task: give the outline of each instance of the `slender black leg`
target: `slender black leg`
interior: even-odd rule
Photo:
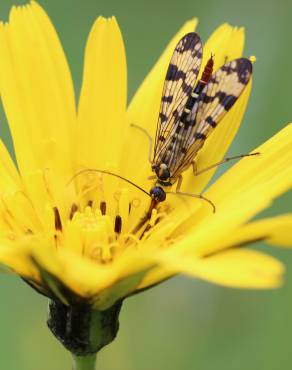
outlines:
[[[201,194],[197,194],[181,192],[180,189],[182,184],[183,178],[183,177],[181,174],[178,178],[177,186],[176,187],[176,191],[174,192],[170,192],[168,193],[172,193],[184,196],[188,196],[206,201],[207,202],[212,206],[213,212],[214,213],[216,212],[216,208],[213,202],[207,198],[205,197]]]

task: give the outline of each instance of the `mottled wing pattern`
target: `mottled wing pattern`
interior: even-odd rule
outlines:
[[[183,111],[188,98],[191,93],[196,81],[200,69],[202,57],[202,44],[199,36],[195,33],[188,33],[180,40],[175,49],[170,62],[167,72],[164,85],[156,134],[153,164],[157,161],[160,153],[164,150],[173,132],[175,132],[176,125],[179,123],[179,119]]]
[[[184,135],[184,139],[180,145],[180,149],[176,159],[175,167],[171,169],[171,175],[175,178],[190,165],[196,154],[204,144],[205,140],[235,103],[245,88],[249,81],[252,73],[252,64],[247,58],[240,58],[227,63],[217,70],[203,90],[193,108],[188,118],[189,122],[188,133]]]

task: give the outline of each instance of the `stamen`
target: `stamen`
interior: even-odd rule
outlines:
[[[139,235],[132,235],[132,232],[129,233],[129,228],[132,228],[131,219],[133,212],[138,213],[136,208],[142,207],[142,200],[139,195],[130,193],[128,186],[119,186],[111,190],[117,190],[112,193],[111,197],[107,198],[102,189],[98,192],[92,191],[84,197],[84,193],[70,204],[69,212],[70,220],[62,225],[61,218],[57,208],[54,209],[55,217],[56,229],[62,230],[62,234],[56,231],[56,244],[58,248],[61,245],[69,245],[83,255],[100,263],[110,263],[128,248],[137,248],[139,241]],[[148,224],[148,215],[145,224],[142,229],[146,228]],[[88,190],[88,182],[83,185]]]
[[[115,218],[115,224],[114,229],[116,233],[120,234],[122,229],[122,220],[121,216],[117,215]]]
[[[60,214],[57,207],[54,207],[53,210],[54,210],[55,222],[55,229],[61,231],[62,231],[62,224]]]
[[[128,243],[130,239],[135,245],[136,246],[138,246],[140,241],[138,237],[135,235],[131,233],[125,233],[127,234],[122,234],[120,239],[119,240],[121,244],[123,241],[123,248],[124,246],[124,245]]]
[[[156,223],[158,217],[158,213],[156,209],[153,209],[151,215],[149,222],[150,227],[153,227]]]
[[[106,203],[107,202],[104,201],[100,202],[100,208],[102,215],[105,215],[106,213]]]
[[[74,215],[78,210],[78,207],[74,202],[71,207],[69,218],[71,220],[72,220]]]
[[[135,208],[138,208],[141,204],[141,200],[138,198],[133,198],[131,202],[131,206]]]

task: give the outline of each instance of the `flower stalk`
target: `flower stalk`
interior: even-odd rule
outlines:
[[[77,356],[73,355],[73,366],[72,370],[94,370],[96,367],[96,354],[92,354],[94,355],[82,356]]]

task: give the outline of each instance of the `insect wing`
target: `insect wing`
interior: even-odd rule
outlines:
[[[203,145],[208,136],[232,107],[246,87],[251,77],[252,71],[252,64],[247,58],[240,58],[227,63],[215,72],[208,83],[204,88],[193,108],[188,118],[189,122],[188,132],[180,146],[181,154],[178,154],[177,165],[172,175],[176,176],[189,166],[198,151]]]
[[[194,86],[200,69],[202,57],[202,44],[199,36],[195,33],[188,33],[180,40],[175,49],[170,62],[167,72],[164,85],[156,134],[154,153],[154,164],[158,159],[160,154],[167,145],[168,140],[175,131],[176,125],[178,124],[188,98],[191,93]]]

